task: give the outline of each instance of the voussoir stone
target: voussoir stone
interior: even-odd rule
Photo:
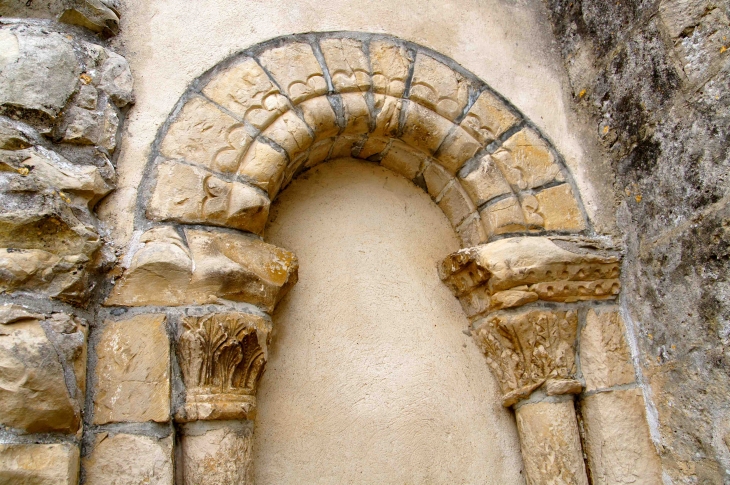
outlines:
[[[157,182],[148,206],[147,214],[151,219],[161,221],[175,221],[189,223],[205,223],[239,229],[259,234],[263,232],[268,217],[270,202],[267,196],[260,190],[245,184],[227,181],[201,168],[173,161],[166,161],[157,166]]]
[[[77,485],[79,478],[79,450],[76,445],[68,444],[0,444],[0,484],[5,485]]]
[[[535,131],[529,128],[524,128],[506,140],[502,146],[491,155],[500,170],[516,192],[541,186],[554,181],[562,181],[564,178],[549,146]]]
[[[511,112],[509,108],[493,94],[488,91],[483,91],[468,111],[464,119],[459,125],[482,144],[485,145],[493,141],[518,121],[517,116]]]
[[[104,424],[114,422],[143,422],[150,421],[163,422],[168,421],[170,416],[169,351],[169,342],[166,331],[166,318],[164,314],[146,314],[119,321],[107,321],[102,330],[100,338],[96,346],[97,365],[95,370],[96,382],[94,401],[94,424]]]
[[[338,92],[357,91],[365,92],[369,90],[371,83],[368,60],[362,49],[362,42],[356,39],[342,38],[332,38],[320,40],[320,46],[334,86]]]
[[[32,313],[14,305],[3,305],[0,316],[0,370],[0,424],[31,433],[50,432],[74,433],[80,425],[82,404],[84,399],[86,351],[86,327],[70,315],[58,314],[47,316]]]
[[[89,485],[123,485],[134,484],[157,485],[173,485],[174,481],[173,458],[173,437],[159,438],[128,434],[122,434],[110,435],[106,433],[101,433],[96,435],[92,451],[83,461],[86,479],[85,483]]]
[[[419,53],[416,58],[410,92],[410,98],[438,113],[451,121],[455,120],[462,112],[468,100],[469,90],[469,83],[463,76],[444,64],[425,54]]]
[[[305,43],[293,43],[280,47],[276,47],[263,52],[259,57],[260,61],[289,97],[293,103],[297,104],[312,97],[325,94],[327,90],[327,84],[321,67],[314,54],[310,45]]]

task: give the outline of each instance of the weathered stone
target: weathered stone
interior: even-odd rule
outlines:
[[[89,485],[124,485],[129,483],[152,485],[173,485],[174,481],[173,458],[173,437],[160,438],[126,434],[111,435],[104,432],[96,435],[92,452],[82,460],[85,473],[85,483]]]
[[[81,108],[89,110],[94,110],[97,108],[98,98],[99,96],[98,91],[93,85],[87,84],[82,84],[80,87],[75,100],[76,105]]]
[[[109,37],[117,34],[119,30],[119,12],[111,9],[101,0],[69,0],[70,8],[66,9],[60,16],[59,21],[68,24],[84,27],[92,31],[103,35]]]
[[[416,58],[409,99],[414,100],[443,116],[453,122],[462,112],[468,100],[469,84],[461,75],[447,66],[427,55],[419,53]]]
[[[89,110],[76,107],[70,107],[64,114],[64,120],[65,128],[63,138],[64,142],[85,145],[92,145],[97,144],[100,136],[100,120],[97,114]]]
[[[21,130],[19,126],[13,123],[8,119],[0,116],[0,150],[21,150],[30,147],[32,144],[29,136]]]
[[[26,30],[19,27],[6,26],[0,30],[0,52],[4,52],[0,60],[0,107],[17,107],[41,113],[53,119],[61,112],[76,89],[80,70],[71,42],[65,37],[58,33],[43,34],[39,32]]]
[[[540,138],[536,132],[529,128],[525,128],[509,138],[502,146],[491,155],[494,161],[515,191],[520,191],[541,186],[554,181],[562,181],[563,177],[547,142]]]
[[[567,184],[562,184],[557,186],[548,188],[536,193],[534,206],[530,207],[523,202],[523,210],[526,214],[533,213],[539,214],[542,225],[546,230],[579,231],[586,229],[586,222],[584,217],[573,194],[571,187]]]
[[[116,138],[118,132],[120,120],[120,113],[118,109],[111,104],[107,104],[102,115],[103,122],[101,127],[98,145],[112,154],[115,150],[117,145]]]
[[[284,46],[273,48],[262,53],[259,57],[262,64],[286,93],[293,103],[297,104],[307,99],[327,93],[327,86],[321,66],[315,57],[311,47],[304,43],[291,43]]]
[[[585,450],[593,482],[598,485],[647,483],[646,484],[662,483],[662,473],[660,460],[650,439],[649,430],[645,415],[644,400],[641,390],[637,388],[629,390],[602,392],[581,399],[581,412],[584,435]]]
[[[544,402],[524,404],[516,409],[516,418],[526,475],[527,485],[553,484],[558,485],[588,485],[579,432],[572,399],[558,403]]]
[[[187,223],[205,223],[239,229],[259,234],[263,232],[268,216],[270,201],[261,191],[243,183],[226,181],[200,168],[177,162],[165,161],[158,166],[157,175],[157,182],[148,206],[147,214],[150,219],[162,221],[175,221]]]
[[[526,225],[519,201],[515,196],[510,196],[493,202],[479,211],[486,231],[490,236],[503,234],[513,232],[522,232],[526,230]]]
[[[485,89],[479,96],[467,113],[460,125],[465,130],[480,143],[484,145],[491,143],[518,121],[517,116],[510,111],[508,107],[493,94]]]
[[[113,422],[142,422],[151,421],[164,422],[170,420],[169,345],[166,330],[166,318],[164,314],[146,314],[119,321],[106,321],[102,330],[96,349],[97,362],[95,373],[94,415],[93,420],[94,424],[105,424]]]
[[[398,98],[403,95],[410,67],[413,60],[408,51],[404,47],[385,41],[372,41],[369,46],[370,59],[370,63],[372,67],[372,79],[374,92]]]
[[[586,384],[586,391],[609,388],[613,386],[631,383],[635,381],[635,372],[631,360],[631,355],[624,336],[625,329],[623,320],[617,311],[597,311],[589,308],[586,319],[586,327],[581,331],[580,346],[580,354],[581,368]]]
[[[438,206],[442,209],[452,225],[455,228],[468,216],[475,212],[476,209],[459,182],[454,179],[444,190],[440,200],[438,202]]]
[[[56,314],[47,319],[43,316],[29,313],[18,307],[3,307],[4,320],[0,324],[0,367],[3,371],[0,375],[0,422],[5,426],[32,433],[45,432],[74,433],[80,425],[82,404],[84,399],[86,347],[86,329],[79,321],[67,315]]]
[[[415,156],[411,148],[397,140],[369,135],[357,154],[357,158],[365,160],[374,161],[380,160],[382,164],[392,146],[398,146],[402,149],[407,150]],[[408,177],[407,173],[412,173],[413,169],[417,164],[409,157],[408,161],[403,160],[404,164],[400,169],[394,168],[401,163],[392,159],[393,164],[390,168]],[[418,165],[420,171],[420,162]]]
[[[13,484],[32,485],[77,485],[79,478],[79,450],[77,446],[70,444],[0,444],[0,483],[9,485]]]
[[[516,307],[539,300],[539,295],[533,291],[529,291],[528,287],[525,286],[520,289],[514,289],[497,292],[490,296],[490,305],[489,309],[494,311],[503,309]]]
[[[238,169],[242,158],[252,142],[252,137],[247,132],[243,124],[223,112],[214,105],[201,97],[194,97],[187,102],[169,129],[162,142],[160,149],[161,154],[169,158],[181,158],[187,161],[224,173],[235,173]]]
[[[288,111],[275,120],[263,133],[265,137],[274,142],[286,151],[291,161],[299,154],[309,148],[314,140],[309,128],[305,122],[293,111]]]
[[[461,247],[472,247],[487,242],[488,238],[487,234],[484,228],[478,213],[475,213],[466,218],[456,230],[462,243]]]
[[[282,184],[284,173],[288,163],[287,156],[267,143],[257,140],[246,153],[240,165],[238,173],[248,178],[256,185],[267,192],[271,200],[275,198]]]
[[[358,134],[363,134],[369,132],[370,126],[371,114],[364,95],[357,93],[346,93],[341,96],[346,124],[344,132],[351,135]]]
[[[583,386],[580,381],[573,379],[548,379],[545,384],[545,391],[548,396],[565,395],[578,394],[582,392]]]
[[[375,100],[374,104],[375,112],[375,126],[371,133],[375,136],[383,136],[393,138],[397,136],[400,125],[400,117],[404,102],[403,100],[389,96],[379,95],[374,95]]]
[[[405,122],[401,139],[412,147],[431,154],[435,153],[441,145],[451,129],[453,125],[450,121],[431,110],[420,105],[414,102],[407,102]]]
[[[321,50],[328,68],[334,87],[340,93],[351,91],[368,92],[371,84],[368,60],[362,50],[362,41],[344,38],[340,39],[333,38],[320,41]]]
[[[361,146],[367,135],[345,135],[337,137],[332,146],[328,158],[333,160],[338,158],[347,157],[353,157],[357,154],[357,149]]]
[[[381,165],[402,175],[410,180],[414,179],[420,172],[426,158],[423,153],[418,152],[400,141],[394,140],[392,144],[381,160]],[[368,158],[364,155],[361,150],[360,158]]]
[[[475,169],[463,176],[460,175],[461,183],[471,198],[475,205],[479,206],[499,196],[511,193],[512,191],[509,185],[493,160],[488,156],[481,158]]]
[[[254,419],[256,409],[256,393],[258,381],[263,373],[267,359],[269,334],[271,330],[271,322],[251,314],[230,312],[209,314],[203,317],[184,317],[182,333],[177,344],[178,359],[186,388],[185,402],[182,408],[176,411],[175,418],[178,422],[209,420],[231,420]]]
[[[189,423],[183,426],[181,443],[182,453],[182,485],[197,485],[203,483],[213,485],[225,485],[232,484],[249,485],[253,484],[253,421],[208,421]]]
[[[463,166],[465,162],[472,158],[481,147],[479,143],[464,130],[458,126],[454,126],[451,133],[446,137],[435,156],[446,170],[454,174]]]
[[[503,395],[503,406],[509,407],[527,397],[536,389],[550,379],[573,379],[576,371],[575,358],[575,341],[578,324],[577,312],[573,311],[524,310],[517,313],[493,313],[483,320],[475,324],[474,339],[487,357],[487,362],[500,385]]]
[[[115,53],[105,49],[105,58],[100,68],[100,75],[98,87],[107,94],[117,107],[121,108],[134,102],[133,87],[133,77],[128,63],[125,58]]]
[[[253,126],[261,130],[266,128],[276,118],[289,109],[289,102],[280,92],[256,61],[250,58],[246,58],[227,69],[212,79],[203,90],[204,95],[242,118]]]
[[[300,104],[300,108],[302,112],[304,120],[310,128],[314,136],[315,141],[317,141],[336,136],[340,131],[336,115],[327,97],[322,96],[310,99]]]
[[[292,253],[244,235],[187,229],[185,231],[188,248],[172,228],[164,229],[146,232],[149,242],[135,254],[130,267],[114,288],[106,304],[135,306],[152,305],[168,306],[173,305],[214,303],[222,299],[246,302],[259,305],[267,311],[272,311],[276,303],[296,281],[298,264],[296,258]]]
[[[430,163],[423,172],[424,178],[429,195],[435,199],[443,190],[446,185],[453,179],[438,163]]]

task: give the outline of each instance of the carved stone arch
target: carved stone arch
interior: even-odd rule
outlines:
[[[453,61],[425,47],[389,36],[343,32],[283,36],[235,54],[194,81],[158,133],[139,192],[135,237],[126,271],[113,288],[106,305],[170,307],[196,305],[196,316],[183,317],[177,331],[177,352],[186,391],[184,402],[172,405],[176,421],[193,427],[205,420],[225,428],[227,420],[249,420],[255,410],[255,384],[264,367],[272,312],[280,298],[296,283],[298,263],[295,254],[262,241],[271,201],[301,172],[328,160],[349,156],[377,163],[405,177],[429,193],[451,223],[465,248],[443,260],[438,272],[459,299],[504,394],[504,405],[515,409],[529,482],[588,484],[572,395],[581,392],[584,383],[577,370],[576,341],[586,302],[617,298],[620,255],[600,240],[589,238],[592,230],[563,159],[538,129],[504,98]],[[250,480],[250,432],[240,431],[239,467],[221,466],[221,484]],[[185,484],[203,479],[191,443],[197,438],[194,430],[182,440]],[[217,304],[202,318],[200,305]]]

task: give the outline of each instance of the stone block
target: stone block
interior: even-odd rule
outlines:
[[[472,247],[486,242],[488,238],[486,231],[483,226],[481,219],[478,213],[474,213],[467,218],[456,230],[459,237],[462,243],[462,247]]]
[[[337,117],[327,97],[322,96],[310,99],[300,104],[299,106],[302,112],[304,120],[310,128],[313,134],[315,142],[336,136],[340,131],[340,127],[338,123]]]
[[[392,146],[398,146],[410,152],[415,156],[412,149],[406,145],[396,140],[370,135],[360,149],[357,155],[358,158],[365,160],[375,161],[380,160],[382,164],[385,157],[386,149]],[[407,177],[406,173],[411,173],[412,169],[404,167],[403,168],[402,174]],[[415,167],[415,162],[411,161],[406,163],[406,166],[411,167]],[[394,161],[394,167],[398,165],[398,161]]]
[[[119,10],[115,8],[109,8],[108,3],[102,0],[82,0],[80,1],[68,2],[70,7],[63,11],[59,18],[60,22],[83,27],[107,37],[115,36],[119,30]]]
[[[70,444],[0,444],[0,484],[7,485],[77,485],[79,478],[79,450],[77,446]]]
[[[341,93],[352,91],[366,92],[370,89],[371,83],[368,59],[362,49],[362,42],[356,39],[340,38],[321,39],[320,46],[335,90]]]
[[[407,49],[402,46],[386,41],[371,41],[369,48],[373,87],[375,93],[382,94],[394,97],[399,98],[403,95],[411,64],[413,60]]]
[[[460,127],[455,126],[447,136],[438,150],[435,156],[446,170],[454,175],[468,160],[472,158],[481,147],[478,141],[476,140]]]
[[[148,305],[171,306],[189,304],[219,303],[221,299],[246,302],[260,306],[266,311],[272,311],[279,299],[296,283],[298,263],[294,254],[243,234],[185,229],[188,247],[172,227],[152,229],[141,237],[146,243],[133,257],[131,265],[114,287],[105,305],[143,306]]]
[[[526,475],[528,485],[557,484],[588,485],[579,432],[572,399],[560,403],[544,402],[525,404],[516,409],[516,418]]]
[[[74,433],[79,429],[84,398],[86,359],[86,327],[73,317],[65,314],[39,315],[15,305],[3,305],[0,309],[0,406],[0,424],[30,433],[58,432],[63,433]]]
[[[468,100],[469,90],[469,84],[464,77],[444,64],[423,53],[419,53],[416,58],[409,98],[432,110],[451,121],[453,121],[462,114]]]
[[[246,177],[259,187],[267,192],[270,199],[274,199],[281,186],[285,169],[288,163],[288,159],[286,155],[263,141],[257,140],[246,153],[240,165],[238,174]]]
[[[460,126],[483,145],[488,144],[495,140],[503,133],[512,126],[518,122],[517,116],[511,112],[509,108],[491,92],[485,90],[480,95],[468,111]]]
[[[586,221],[571,188],[569,184],[562,184],[557,186],[548,188],[538,192],[533,196],[536,200],[536,207],[531,209],[523,204],[523,209],[526,212],[538,213],[543,222],[542,226],[547,230],[574,231],[580,231],[586,229]]]
[[[453,124],[450,121],[431,110],[413,102],[408,102],[406,106],[406,116],[401,139],[411,146],[427,153],[432,154],[436,152],[452,128]]]
[[[359,93],[346,93],[341,96],[345,120],[345,126],[344,133],[351,135],[368,133],[370,129],[371,114],[364,95]]]
[[[561,172],[547,142],[540,138],[536,132],[529,128],[524,128],[512,136],[498,149],[491,155],[494,161],[507,180],[516,192],[541,186],[550,182],[563,180]]]
[[[415,150],[404,143],[394,139],[392,144],[381,160],[381,165],[402,175],[410,180],[414,179],[420,172],[422,167],[426,160],[424,154]]]
[[[435,199],[453,178],[452,176],[437,163],[430,163],[423,172],[424,177],[429,195]]]
[[[170,394],[169,371],[170,362],[169,343],[166,330],[166,318],[164,314],[146,314],[119,321],[106,321],[102,330],[96,349],[97,363],[95,371],[96,380],[93,422],[98,425],[116,422],[144,422],[148,421],[165,422],[170,419]]]
[[[307,99],[327,93],[327,84],[322,69],[313,52],[311,46],[305,43],[291,43],[281,47],[276,47],[263,52],[259,57],[260,62],[273,77],[292,102],[297,104]]]
[[[159,438],[128,434],[121,434],[111,435],[105,432],[96,435],[92,451],[82,462],[85,472],[85,484],[90,485],[121,485],[134,484],[157,485],[173,485],[174,481],[173,456],[173,437]]]
[[[585,327],[581,333],[580,344],[580,355],[581,367],[587,391],[607,388],[618,385],[628,384],[635,381],[635,373],[629,349],[625,339],[625,328],[623,320],[618,312],[589,309],[587,314]]]
[[[230,116],[202,97],[193,97],[186,103],[169,128],[161,144],[160,153],[167,158],[178,158],[222,173],[235,173],[238,169],[243,155],[252,143],[252,138],[242,123]]]
[[[466,193],[457,180],[453,180],[445,189],[438,204],[453,226],[455,228],[468,216],[474,213],[476,209]]]
[[[585,451],[587,455],[593,483],[597,485],[622,484],[662,484],[662,470],[660,461],[655,448],[651,441],[645,414],[644,399],[639,388],[620,391],[602,392],[581,399],[581,412],[584,435]]]
[[[461,182],[467,192],[475,205],[479,206],[499,196],[511,193],[512,190],[497,166],[490,156],[486,156],[481,158],[475,168],[466,175],[460,176]]]
[[[203,94],[210,99],[260,130],[264,129],[279,116],[290,109],[289,102],[255,60],[250,58],[246,58],[236,63],[211,79],[203,90]]]
[[[397,137],[400,125],[400,115],[403,108],[404,101],[401,99],[383,95],[374,95],[375,114],[376,113],[375,127],[372,132],[374,136]]]
[[[128,63],[125,58],[115,53],[105,49],[104,54],[105,58],[101,64],[98,82],[99,89],[106,93],[117,107],[121,108],[134,102],[133,87],[133,77]]]
[[[239,229],[259,234],[263,232],[268,216],[270,201],[259,189],[237,182],[228,182],[200,168],[173,161],[166,161],[157,166],[157,183],[153,191],[147,210],[147,215],[150,219],[160,221],[176,221],[186,223],[203,223]]]
[[[305,163],[306,167],[310,168],[328,159],[335,140],[334,138],[329,138],[316,143],[311,147]]]
[[[81,71],[74,51],[72,42],[60,33],[44,33],[23,29],[19,26],[6,26],[0,30],[0,52],[4,53],[0,61],[0,106],[17,107],[39,113],[53,119],[62,111],[77,88]]]
[[[294,160],[295,157],[309,148],[314,140],[314,138],[307,124],[293,111],[288,111],[275,120],[263,133],[265,137],[274,142],[286,151],[290,160]]]
[[[514,196],[510,196],[492,203],[483,208],[479,211],[485,229],[490,236],[514,232],[526,231],[526,226],[523,213],[518,199]]]
[[[190,423],[183,426],[181,444],[183,485],[190,485],[207,484],[212,485],[253,484],[253,421],[215,421]]]
[[[344,135],[336,138],[330,151],[329,159],[333,160],[338,158],[347,157],[354,157],[357,151],[364,141],[366,135]]]

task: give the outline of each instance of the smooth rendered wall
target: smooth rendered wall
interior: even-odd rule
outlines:
[[[339,159],[317,166],[292,184],[275,202],[268,231],[270,242],[294,251],[300,259],[300,281],[280,304],[274,316],[274,335],[267,368],[259,387],[254,460],[257,484],[307,483],[330,484],[355,483],[391,484],[418,483],[520,484],[522,466],[513,415],[501,406],[500,395],[482,353],[464,331],[468,324],[458,303],[436,274],[436,263],[459,246],[449,222],[427,194],[405,179],[373,163]]]

